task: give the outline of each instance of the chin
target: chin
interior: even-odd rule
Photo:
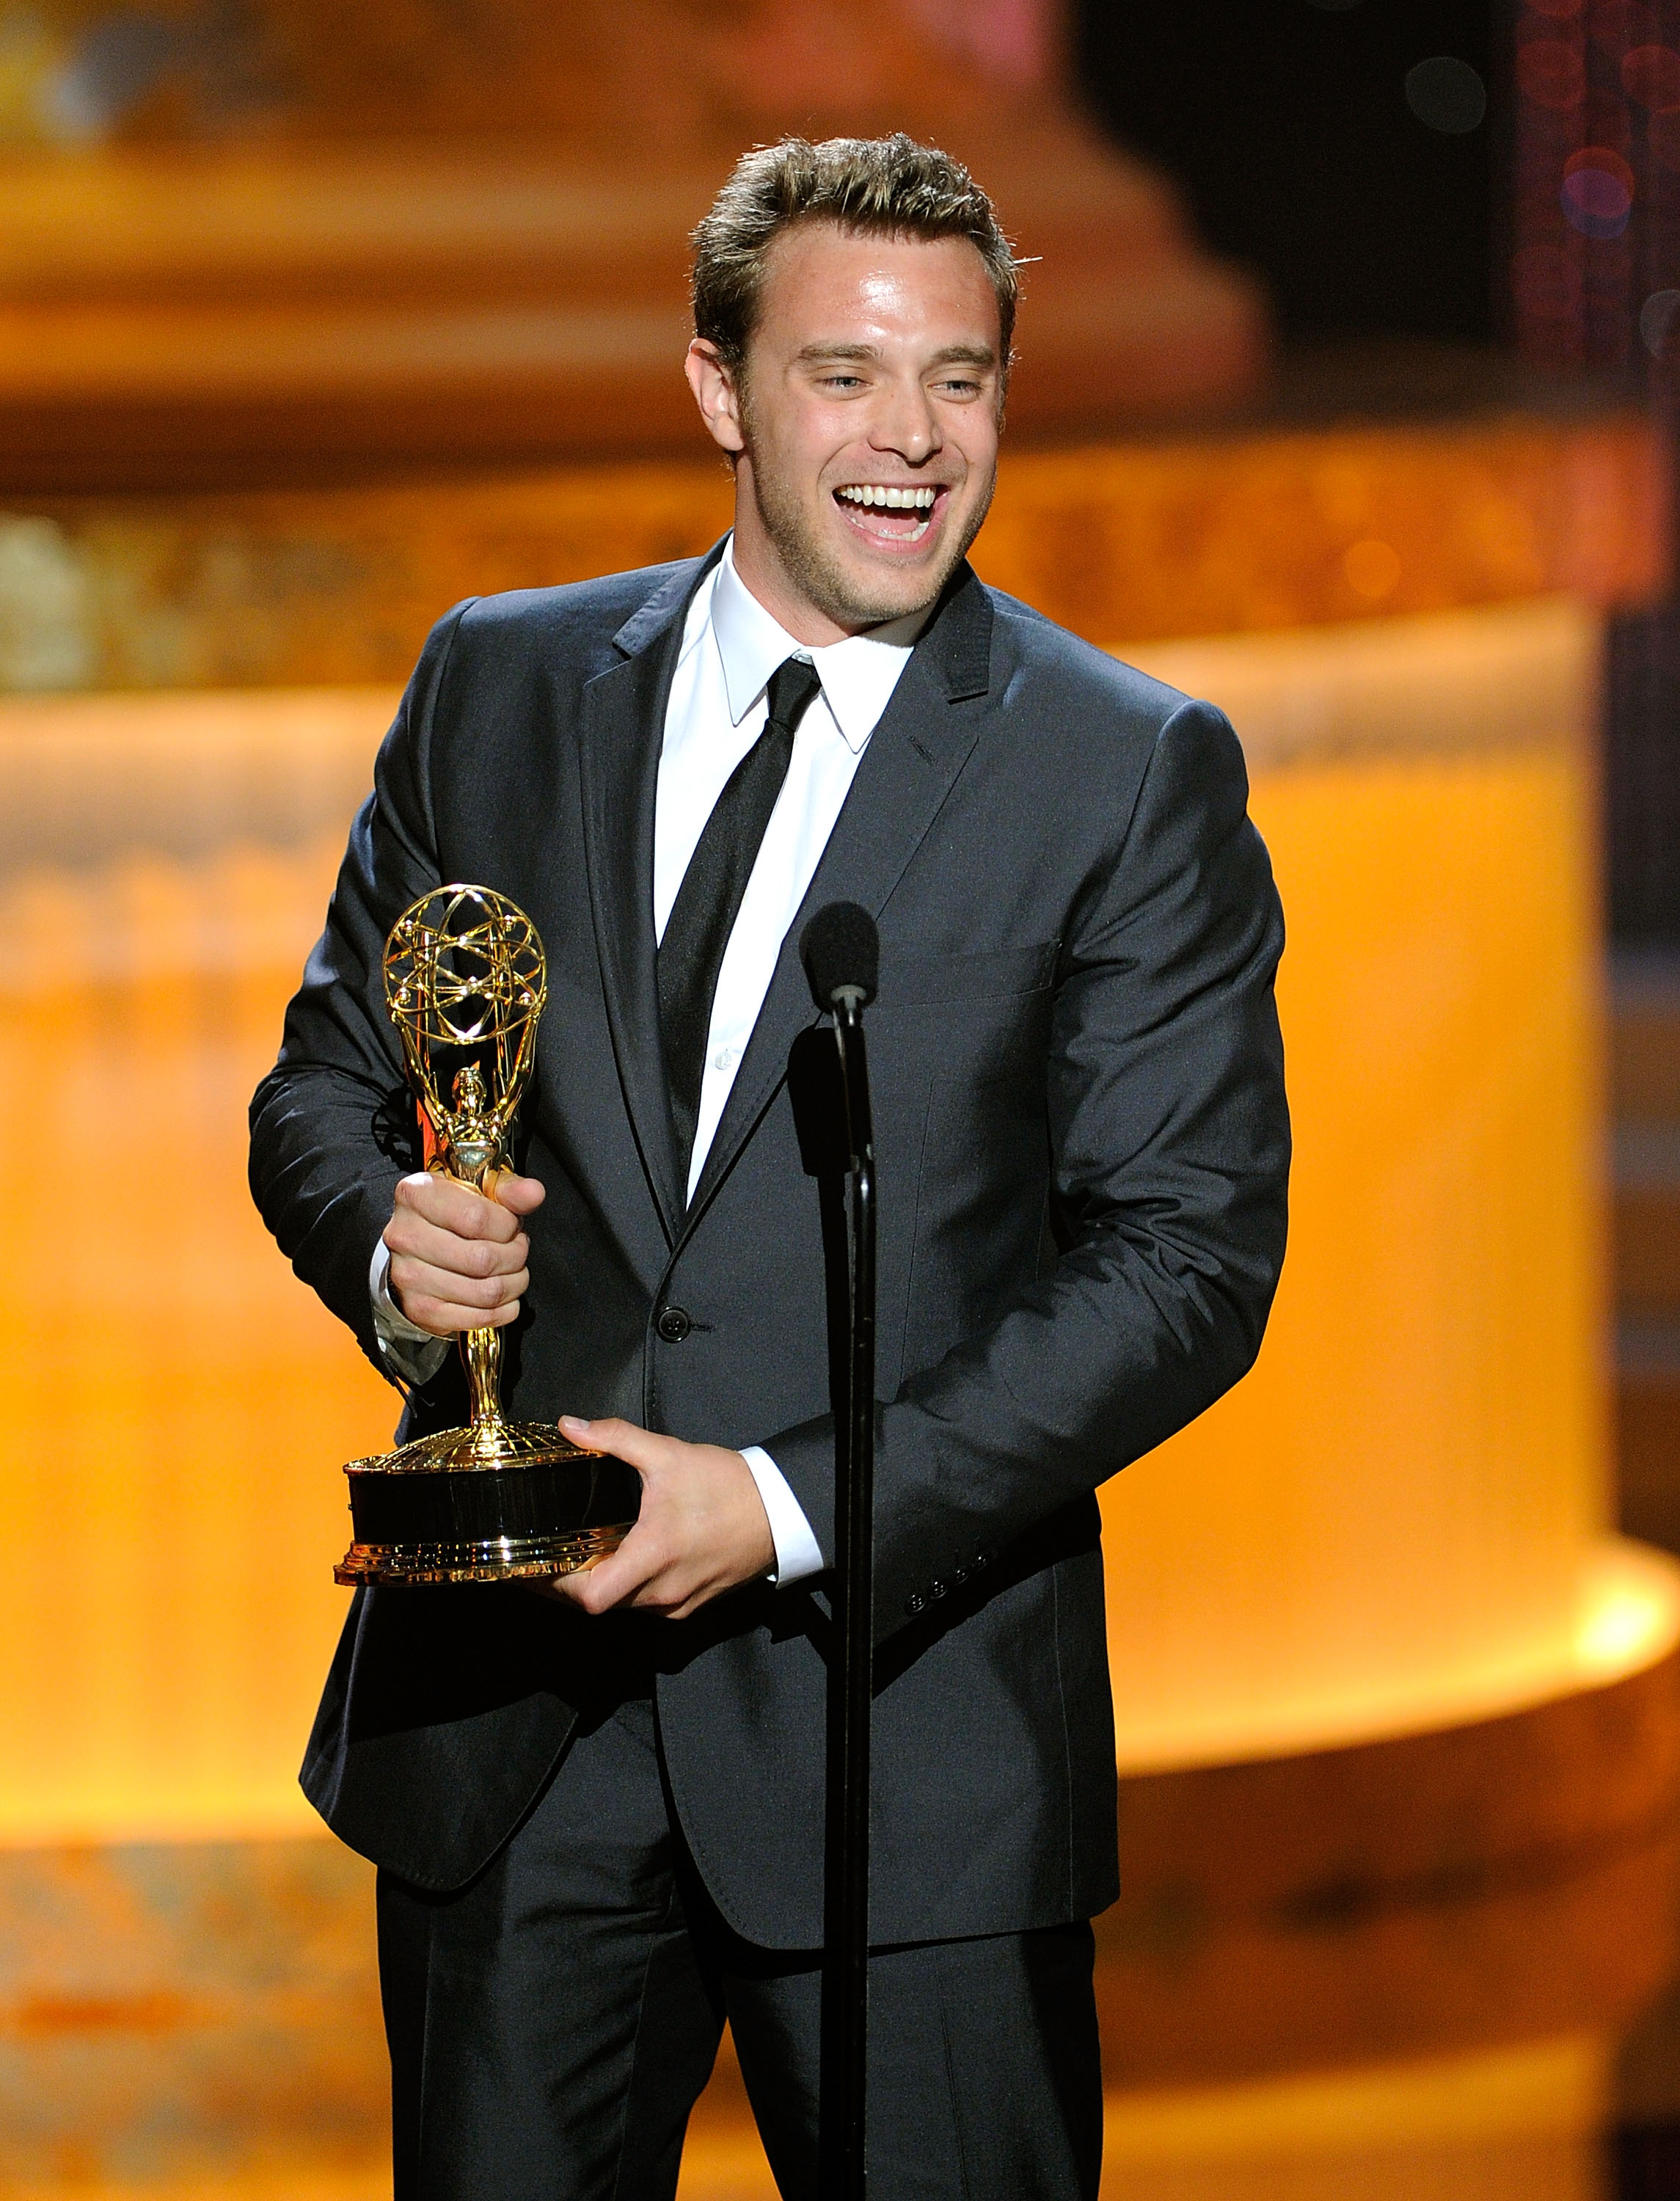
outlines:
[[[765,484],[760,484],[758,502],[762,524],[790,578],[809,602],[837,625],[851,628],[877,625],[931,607],[962,553],[947,542],[936,555],[908,565],[884,559],[878,563],[860,553],[853,539],[837,539],[822,519],[765,495]]]
[[[911,564],[859,557],[849,543],[837,548],[819,561],[835,604],[832,617],[843,604],[845,619],[851,623],[880,624],[928,607],[938,596],[957,561],[944,554]]]
[[[943,576],[931,570],[880,574],[866,571],[845,574],[843,583],[849,619],[877,625],[912,613],[931,604],[943,584]]]

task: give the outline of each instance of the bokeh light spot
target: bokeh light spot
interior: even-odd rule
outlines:
[[[1621,73],[1624,87],[1630,97],[1649,110],[1661,112],[1680,109],[1680,51],[1660,44],[1637,45],[1622,58]]]
[[[1607,145],[1593,145],[1583,148],[1570,156],[1564,164],[1564,175],[1567,178],[1583,169],[1593,169],[1606,173],[1618,181],[1631,201],[1636,189],[1635,173],[1629,161],[1619,153]]]
[[[1406,73],[1404,95],[1413,114],[1428,127],[1446,134],[1465,134],[1475,130],[1483,120],[1487,108],[1486,89],[1481,76],[1469,63],[1453,56],[1436,56],[1419,62]]]
[[[1639,332],[1648,352],[1658,359],[1671,357],[1675,337],[1680,337],[1680,289],[1665,288],[1652,293],[1645,301],[1639,315]]]
[[[1573,45],[1558,39],[1535,39],[1519,45],[1517,59],[1517,79],[1521,94],[1540,105],[1560,111],[1577,106],[1585,97],[1587,79],[1584,59]]]
[[[1640,44],[1659,39],[1662,0],[1594,0],[1589,12],[1590,33],[1593,42],[1606,52],[1619,55]]]
[[[1565,166],[1560,196],[1562,209],[1571,226],[1586,238],[1602,240],[1619,237],[1627,228],[1634,196],[1634,178],[1627,162],[1613,151],[1605,148],[1586,148],[1571,156]]]
[[[1375,602],[1391,594],[1401,578],[1401,561],[1391,545],[1379,538],[1366,538],[1351,544],[1343,555],[1342,569],[1349,585],[1361,596]]]

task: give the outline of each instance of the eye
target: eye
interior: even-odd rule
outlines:
[[[837,373],[820,378],[821,386],[841,390],[862,387],[863,379],[859,375]]]

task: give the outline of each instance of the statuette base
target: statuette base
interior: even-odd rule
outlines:
[[[450,1544],[354,1544],[334,1570],[335,1582],[343,1586],[412,1584],[428,1585],[537,1579],[579,1571],[619,1547],[627,1525],[582,1530],[574,1535]]]
[[[341,1586],[483,1582],[526,1579],[579,1571],[617,1547],[639,1511],[640,1479],[626,1464],[573,1445],[554,1424],[503,1422],[500,1418],[417,1439],[391,1453],[351,1462],[347,1468],[355,1541],[334,1574]]]

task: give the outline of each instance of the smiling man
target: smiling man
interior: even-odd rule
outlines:
[[[727,2017],[780,2191],[815,2195],[827,1568],[834,1503],[820,1236],[784,1083],[789,1046],[812,1012],[795,944],[807,912],[848,898],[877,915],[884,960],[870,1030],[880,1192],[870,2180],[876,2201],[1094,2197],[1101,2149],[1090,1919],[1116,1893],[1115,1793],[1096,1487],[1207,1407],[1253,1361],[1283,1256],[1288,1132],[1272,992],[1281,919],[1229,725],[980,584],[965,560],[993,494],[1016,301],[1014,262],[986,197],[955,161],[902,138],[784,144],[745,156],[696,232],[690,384],[737,484],[734,531],[702,560],[457,607],[432,633],[385,746],[274,1069],[253,1102],[253,1188],[281,1246],[408,1396],[405,1436],[463,1419],[459,1332],[511,1324],[508,1406],[631,1463],[643,1482],[641,1517],[614,1556],[533,1596],[508,1587],[359,1592],[311,1739],[304,1785],[336,1831],[379,1864],[380,1949],[402,2201],[670,2201],[685,2125]],[[379,995],[384,935],[410,901],[455,877],[505,891],[536,919],[551,971],[520,1168],[489,1201],[387,1157],[401,1065]]]

